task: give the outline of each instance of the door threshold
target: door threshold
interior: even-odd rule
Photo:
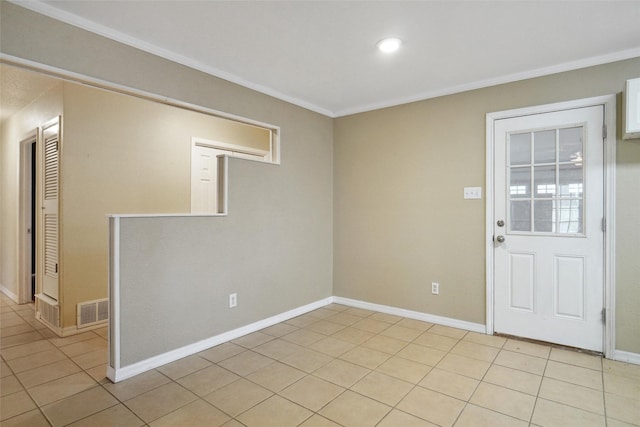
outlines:
[[[545,341],[538,340],[512,335],[494,332],[494,336],[530,343],[547,346],[554,348],[570,351],[583,354],[595,356],[604,357],[604,354],[601,352],[569,346],[559,344]]]

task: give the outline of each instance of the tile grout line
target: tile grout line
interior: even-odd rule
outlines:
[[[504,346],[507,341],[505,341],[500,347],[498,352],[491,362],[490,366],[485,372],[482,377],[478,382],[469,396],[460,412],[457,416],[452,425],[453,427],[457,423],[465,409],[467,408],[470,403],[471,398],[472,399],[478,388],[483,381],[498,355]],[[458,342],[462,341],[469,333],[468,331]],[[455,346],[451,348],[453,349],[455,347]]]
[[[32,395],[24,384],[20,379],[14,370],[9,364],[5,357],[0,355],[0,358],[2,358],[3,362],[10,371],[12,376],[16,379],[22,388],[36,408],[39,412],[44,418],[51,427],[53,424],[46,415],[43,410],[41,406],[37,403]],[[34,410],[29,410],[16,415],[6,420],[4,420],[5,422],[11,419],[33,411]],[[30,324],[28,325],[35,330]],[[24,319],[22,320],[28,324]],[[15,313],[15,309],[13,312]],[[12,347],[18,347],[17,346]]]
[[[27,395],[36,408],[39,412],[49,424],[51,427],[53,424],[49,419],[44,412],[42,408],[35,400],[31,394],[18,377],[13,370],[6,362],[7,361],[2,358],[8,369],[11,371],[11,375],[15,377],[16,381],[20,384],[23,390]],[[32,409],[15,415],[11,417],[6,420],[2,420],[5,422],[16,417],[23,415],[30,412],[35,409]],[[2,396],[3,398],[6,396]],[[15,392],[18,393],[20,392]],[[14,394],[16,393],[11,393]]]
[[[467,407],[469,407],[470,401],[473,397],[481,383],[494,384],[485,381],[488,373],[492,366],[499,366],[504,367],[509,369],[513,369],[518,371],[531,374],[531,372],[521,370],[521,369],[496,364],[495,362],[499,354],[503,351],[507,351],[511,352],[513,351],[505,348],[507,341],[506,341],[499,347],[489,345],[482,343],[477,343],[471,340],[464,339],[469,336],[469,332],[465,332],[463,335],[458,338],[455,338],[456,340],[455,344],[448,349],[434,366],[430,366],[420,362],[416,362],[424,365],[425,366],[429,366],[429,371],[424,374],[419,380],[415,381],[411,381],[411,388],[407,392],[403,394],[399,401],[392,405],[381,401],[376,398],[367,395],[357,391],[353,389],[357,384],[373,372],[383,375],[388,375],[388,374],[377,370],[387,361],[392,358],[396,357],[404,360],[411,361],[413,360],[398,355],[400,352],[407,347],[412,344],[422,347],[439,350],[437,348],[421,344],[415,342],[419,337],[426,333],[434,326],[433,324],[428,328],[423,330],[416,328],[415,329],[421,331],[417,335],[408,341],[407,342],[404,338],[399,341],[403,341],[403,345],[397,349],[392,352],[394,353],[389,353],[382,351],[387,357],[382,363],[377,364],[375,368],[371,369],[365,366],[364,367],[368,372],[367,374],[354,382],[354,383],[347,387],[339,386],[345,389],[330,400],[321,407],[316,410],[312,410],[307,408],[302,405],[291,400],[280,394],[282,391],[307,377],[312,376],[319,378],[323,378],[315,376],[315,372],[332,361],[329,361],[316,368],[312,371],[303,370],[280,360],[284,358],[277,359],[273,357],[266,354],[263,354],[256,350],[260,346],[279,339],[283,340],[283,341],[293,345],[300,346],[300,348],[304,350],[316,352],[323,355],[330,357],[331,360],[340,360],[345,362],[352,363],[349,359],[342,359],[342,355],[343,356],[351,351],[358,348],[365,351],[381,351],[375,347],[367,347],[366,344],[367,343],[376,337],[382,337],[394,339],[399,340],[393,335],[383,335],[383,332],[386,331],[393,326],[401,326],[397,324],[402,321],[402,318],[396,319],[394,323],[390,323],[385,329],[375,332],[365,329],[361,329],[354,325],[361,321],[371,317],[375,315],[375,312],[370,312],[364,316],[357,316],[362,318],[357,321],[351,323],[347,325],[341,323],[333,322],[327,318],[331,316],[315,317],[315,321],[307,322],[308,321],[303,322],[305,326],[289,325],[296,328],[295,330],[285,334],[281,335],[272,335],[268,333],[264,333],[265,335],[269,335],[270,338],[268,340],[254,345],[248,342],[243,345],[232,342],[231,343],[243,349],[242,352],[229,356],[216,362],[210,360],[203,356],[197,355],[200,358],[205,360],[212,364],[209,366],[216,366],[227,371],[236,374],[232,371],[229,371],[228,369],[218,364],[222,362],[239,354],[249,351],[258,354],[271,360],[270,364],[277,362],[285,365],[290,368],[299,370],[305,374],[303,376],[292,383],[287,385],[279,391],[275,392],[271,391],[271,389],[266,389],[271,393],[270,396],[255,404],[249,408],[245,409],[234,417],[224,411],[220,411],[231,418],[230,419],[240,422],[237,418],[246,412],[251,410],[266,400],[274,396],[277,396],[303,408],[311,411],[311,415],[301,422],[304,422],[315,415],[317,415],[320,417],[327,418],[322,415],[319,412],[328,405],[340,396],[341,396],[348,390],[358,395],[382,404],[386,406],[391,408],[385,414],[377,423],[378,424],[382,422],[394,410],[402,412],[421,419],[425,419],[409,412],[404,412],[396,407],[412,392],[418,387],[424,388],[435,392],[464,402],[465,403],[453,422],[454,424],[459,421],[460,417],[464,412]],[[482,378],[478,379],[471,377],[467,377],[466,375],[458,374],[456,375],[461,375],[466,378],[471,378],[478,381],[470,395],[468,399],[464,400],[458,398],[441,392],[436,389],[433,390],[419,385],[434,369],[437,369],[438,364],[446,357],[451,354],[463,357],[469,357],[463,353],[459,354],[454,352],[454,350],[461,342],[467,342],[492,348],[499,350],[495,357],[490,361],[487,370],[483,373]],[[577,362],[568,361],[564,360],[555,360],[555,358],[552,358],[552,354],[553,350],[550,348],[544,363],[544,367],[540,376],[540,382],[537,387],[537,390],[535,395],[535,399],[531,414],[529,418],[529,424],[532,425],[533,416],[539,402],[542,384],[545,378],[552,378],[546,376],[547,372],[549,368],[549,362],[552,361],[563,365],[566,364],[566,365],[578,368],[582,368],[590,370],[594,370],[593,368],[585,366]],[[348,344],[354,345],[354,347],[335,356],[322,352],[311,347],[316,343],[323,340],[328,338],[332,338],[338,340],[343,341]],[[197,394],[181,384],[178,381],[186,376],[200,371],[208,367],[203,367],[180,377],[174,379],[156,369],[156,371],[164,377],[169,379],[167,380],[170,382],[176,383],[180,388],[185,390],[194,395],[195,399],[180,407],[175,409],[167,414],[162,415],[161,418],[180,409],[187,405],[191,404],[196,401],[202,401],[220,410],[217,406],[205,400],[204,397]],[[93,368],[84,369],[74,360],[69,356],[66,353],[62,352],[65,356],[66,359],[70,359],[72,363],[80,369],[80,371],[90,376],[93,381],[94,381],[105,390],[112,396],[114,397],[117,403],[111,406],[93,414],[88,415],[82,419],[87,418],[94,415],[113,407],[120,403],[129,410],[135,415],[137,419],[141,419],[138,415],[121,400],[107,389],[102,381],[97,380],[87,372]],[[356,344],[350,341],[343,340],[339,338],[333,338],[335,334],[347,328],[353,328],[363,332],[366,332],[372,334],[370,337],[363,341]],[[311,332],[323,336],[316,341],[303,344],[297,343],[294,341],[288,341],[285,337],[290,334],[298,331],[302,331]],[[16,374],[3,357],[3,361],[7,366],[11,375],[14,376],[23,389],[27,392],[27,394],[31,400],[36,406],[41,414],[47,422],[51,424],[53,422],[47,418],[42,409],[35,401],[33,397],[29,391],[24,385],[18,378]],[[344,327],[340,329],[330,333],[326,332],[332,329],[324,329],[325,332],[316,332],[311,326],[319,322],[323,322],[325,321],[333,323]],[[599,360],[601,369],[600,370],[600,377],[602,384],[602,394],[604,409],[604,415],[605,423],[608,424],[608,420],[606,408],[606,392],[604,382],[605,382],[604,375],[605,374],[604,367],[604,363],[602,359]],[[603,415],[601,414],[580,408],[578,408],[572,405],[568,405],[563,403],[557,402],[558,404],[583,411],[585,411],[597,415]],[[243,375],[239,375],[239,378],[232,382],[235,382],[243,379],[263,388],[263,386],[257,383]],[[516,419],[510,415],[497,411],[481,406],[483,408],[489,411],[505,416]],[[579,384],[575,384],[572,382],[568,382],[561,379],[557,381],[573,385],[574,386],[584,387],[591,390],[591,387],[583,386]],[[539,357],[539,356],[524,352],[514,351],[516,353],[530,357]],[[493,384],[499,387],[514,391],[519,392],[519,391],[503,385]],[[77,343],[70,343],[59,347],[54,345],[56,350],[63,351],[60,349],[68,345],[72,345]],[[82,391],[50,403],[54,403],[61,400],[74,396],[79,393],[83,392],[87,390]],[[336,315],[341,313],[345,314],[349,314],[352,316],[356,315],[349,313],[345,313],[349,309],[341,311],[336,311]],[[95,337],[91,338],[87,338],[85,341],[99,337],[103,339],[105,338],[98,334],[94,333]],[[392,375],[389,375],[391,378],[397,379],[405,382],[409,382],[401,378],[398,378]],[[22,345],[26,345],[30,344],[29,341],[28,343],[18,344],[7,348],[17,347]],[[145,393],[150,391],[154,390],[162,385],[145,391]],[[23,321],[27,324],[29,324],[28,319],[22,318]],[[44,340],[51,342],[49,338],[43,337],[43,341]],[[482,359],[477,359],[471,356],[471,359],[478,360],[484,360]],[[144,393],[141,393],[136,396],[132,397],[132,399],[140,395]],[[13,312],[17,314],[15,311],[10,308]],[[361,366],[363,365],[356,364],[356,366]],[[88,390],[94,388],[95,387],[90,387]],[[47,382],[55,381],[56,380],[51,380]],[[29,326],[33,328],[33,324]],[[34,329],[34,333],[38,331]],[[448,335],[441,335],[446,337]],[[84,354],[83,352],[78,355]],[[314,317],[313,315],[308,317]],[[145,425],[149,425],[146,422]],[[407,328],[410,329],[414,329],[414,328]],[[47,366],[46,364],[42,366]],[[455,372],[450,372],[455,374]],[[536,375],[535,373],[531,375]],[[141,421],[144,423],[144,420]],[[83,341],[79,341],[78,343]],[[73,422],[80,421],[79,420]]]
[[[22,345],[28,345],[34,342],[42,341],[46,341],[52,345],[54,349],[59,351],[66,357],[64,358],[78,367],[79,372],[74,373],[39,384],[29,388],[22,382],[15,371],[11,367],[6,359],[2,356],[4,362],[10,370],[12,374],[41,414],[48,423],[53,426],[53,422],[44,410],[44,407],[71,397],[102,385],[92,377],[74,360],[60,349],[66,345],[58,346],[50,342],[52,338],[47,338],[41,335],[24,317],[19,315],[23,321],[42,337],[42,340],[38,340],[27,343],[15,345],[7,348],[18,347]],[[95,382],[95,386],[90,387],[86,389],[60,399],[55,400],[42,405],[38,404],[30,389],[41,386],[60,379],[79,373],[80,372],[84,373],[88,376]],[[90,339],[100,338],[105,339],[101,336],[93,331],[86,331],[94,333],[95,337]],[[48,366],[58,362],[58,361],[40,366],[34,369]],[[10,418],[11,419],[32,411],[27,411]],[[11,360],[32,356],[32,354],[22,356]],[[68,344],[69,345],[84,341],[88,341],[88,339]],[[50,350],[44,350],[33,354],[41,353]],[[26,369],[24,372],[30,371]]]
[[[533,419],[538,402],[540,393],[545,376],[548,365],[550,354],[551,356],[551,350],[549,350],[549,353],[547,358],[545,361],[545,365],[541,375],[541,379],[536,393],[534,403],[531,414],[529,420],[529,425],[533,424]]]

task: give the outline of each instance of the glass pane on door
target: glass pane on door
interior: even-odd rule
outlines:
[[[536,200],[534,203],[534,210],[535,214],[534,223],[534,232],[543,232],[547,233],[555,231],[555,220],[554,201],[550,200]]]
[[[583,200],[579,199],[571,199],[567,200],[559,200],[559,233],[572,233],[581,234],[583,225],[582,217],[583,207]]]
[[[556,170],[555,166],[534,166],[534,179],[535,197],[540,198],[550,198],[556,195]]]
[[[523,133],[521,134],[514,134],[510,135],[510,165],[522,165],[531,163],[531,133]]]
[[[559,129],[559,162],[577,161],[582,161],[583,143],[583,127],[575,127],[573,128]]]
[[[559,129],[548,129],[510,135],[507,148],[508,152],[507,177],[508,181],[508,232],[540,234],[583,234],[583,208],[584,177],[583,126]]]
[[[582,197],[583,189],[583,169],[582,165],[578,166],[574,164],[559,165],[559,196]]]
[[[510,179],[509,193],[511,198],[531,198],[531,167],[525,167],[511,168]]]
[[[544,131],[534,132],[534,156],[536,164],[549,163],[555,163],[556,159],[556,130],[546,130]]]
[[[510,229],[513,231],[531,232],[531,203],[528,199],[523,201],[512,201],[510,204]]]

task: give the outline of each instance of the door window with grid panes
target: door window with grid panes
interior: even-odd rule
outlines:
[[[507,174],[508,180],[507,191],[509,232],[519,234],[527,233],[544,234],[565,234],[584,235],[584,168],[583,125],[566,128],[548,129],[510,134],[508,139],[507,156]]]

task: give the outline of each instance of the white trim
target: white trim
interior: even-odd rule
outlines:
[[[4,285],[0,284],[0,291],[12,300],[17,304],[18,302],[18,296],[12,292],[7,288]]]
[[[604,273],[604,299],[606,316],[603,354],[610,358],[615,351],[615,341],[616,337],[615,326],[616,319],[615,314],[616,309],[615,298],[616,291],[615,270],[616,202],[616,148],[617,144],[616,95],[611,95],[604,103],[605,112],[604,121],[607,128],[607,134],[605,139],[604,156],[605,167],[604,206],[605,223],[606,227],[604,247],[605,252],[604,257],[605,266]]]
[[[217,156],[218,168],[216,180],[217,189],[216,212],[209,214],[226,215],[228,203],[228,162],[227,158],[232,157],[244,160],[272,164],[279,166],[280,165],[272,160],[279,158],[273,151],[278,152],[279,139],[273,136],[272,131],[269,144],[271,151],[264,150],[245,146],[197,137],[191,137],[190,160],[190,210],[194,211],[194,187],[194,152],[196,147],[202,147],[225,151]],[[207,215],[207,213],[200,213],[202,214]]]
[[[108,351],[108,369],[117,371],[120,366],[120,280],[120,244],[119,240],[120,236],[120,219],[117,217],[109,217],[109,233],[110,245],[108,267],[108,283],[109,287],[108,291],[110,304],[109,304]]]
[[[264,128],[270,130],[278,136],[280,132],[280,128],[278,126],[213,109],[199,105],[182,101],[120,84],[55,67],[0,52],[0,63],[14,66],[41,73],[53,77],[88,86],[133,96],[144,99],[197,112],[211,115],[245,124]]]
[[[394,307],[341,297],[333,296],[333,302],[335,303],[379,312],[403,317],[432,323],[480,333],[486,333],[485,325],[441,316]]]
[[[228,72],[202,63],[169,50],[144,41],[87,19],[59,9],[39,0],[24,1],[8,0],[10,2],[52,18],[72,25],[107,38],[206,73],[318,113],[334,118],[443,96],[512,82],[624,60],[640,56],[640,47],[536,69],[463,84],[375,103],[364,104],[334,111],[298,98],[287,95],[273,88],[255,83]]]
[[[157,214],[149,213],[141,213],[139,214],[134,213],[130,214],[106,214],[107,218],[146,218],[169,217],[223,217],[228,215],[225,213],[193,213],[195,214],[187,213],[167,213],[165,214],[161,213]],[[228,157],[226,156],[220,156],[223,157]]]
[[[8,0],[21,7],[29,9],[38,13],[121,43],[141,50],[171,61],[194,69],[256,91],[265,94],[326,116],[334,117],[333,113],[329,110],[298,98],[287,95],[273,88],[255,83],[233,74],[205,64],[201,62],[131,36],[92,21],[59,9],[38,0],[25,1]]]
[[[280,137],[281,133],[280,127],[266,123],[219,111],[209,108],[181,101],[99,79],[89,77],[76,73],[27,60],[0,52],[0,62],[34,71],[58,78],[93,87],[133,96],[143,99],[200,113],[207,114],[241,123],[266,129],[271,132],[271,159],[268,163],[280,165],[281,157]],[[223,184],[225,191],[224,196],[225,202],[223,213],[169,214],[141,214],[117,215],[117,217],[151,217],[174,216],[226,216],[228,205],[228,182],[226,178],[228,174],[227,167],[224,168],[225,180]],[[258,161],[259,160],[245,159],[244,160]],[[229,163],[225,159],[225,166]],[[107,215],[112,218],[116,215]]]
[[[37,320],[43,325],[58,336],[59,337],[64,337],[65,335],[65,330],[62,328],[51,324],[44,320],[40,314],[40,313],[36,312],[35,315],[36,320]],[[67,334],[70,335],[72,334]]]
[[[229,143],[197,137],[191,137],[192,149],[196,146],[218,149],[234,152],[238,152],[255,156],[264,157],[270,155],[270,151],[256,148]],[[272,163],[271,161],[264,159],[265,162]]]
[[[531,70],[463,84],[432,91],[424,92],[405,97],[397,98],[383,102],[366,104],[350,108],[339,110],[334,112],[334,118],[380,109],[401,105],[478,89],[555,74],[609,63],[634,58],[640,56],[640,47],[630,49],[584,59]]]
[[[43,320],[39,313],[36,313],[36,319],[47,328],[54,333],[59,337],[67,337],[94,330],[106,327],[105,323],[89,326],[84,328],[78,329],[76,325],[65,327],[58,327],[54,326]]]
[[[34,71],[57,78],[92,87],[124,94],[187,110],[210,115],[269,130],[271,134],[270,149],[271,160],[266,163],[280,165],[281,157],[280,138],[281,132],[280,127],[274,125],[190,103],[185,102],[100,79],[90,77],[77,73],[17,57],[0,52],[0,62],[10,65]],[[108,217],[164,217],[175,216],[179,217],[188,216],[197,217],[208,216],[226,216],[226,208],[228,208],[228,183],[226,177],[228,173],[225,166],[224,196],[226,203],[224,213],[168,214],[138,214],[134,213],[126,215],[108,215]],[[259,160],[245,159],[246,160],[265,162]],[[227,165],[227,159],[224,164]]]
[[[65,337],[75,335],[89,331],[103,328],[108,327],[108,322],[103,322],[92,325],[79,328],[75,325],[70,326],[62,328],[62,336]]]
[[[613,358],[615,343],[615,262],[615,195],[615,173],[616,169],[615,156],[617,138],[616,133],[616,94],[589,98],[490,113],[486,114],[486,223],[485,227],[486,237],[486,328],[488,334],[493,334],[494,330],[493,318],[494,314],[494,296],[493,287],[494,283],[493,226],[494,215],[493,208],[495,194],[493,177],[495,165],[493,160],[494,144],[494,125],[496,120],[528,115],[603,105],[605,113],[604,122],[607,127],[607,133],[604,150],[605,184],[604,212],[607,224],[605,235],[604,272],[604,306],[607,312],[607,320],[604,330],[603,352],[606,358]]]
[[[500,117],[495,113],[489,113],[486,117],[486,148],[485,153],[486,157],[485,196],[486,209],[485,222],[485,269],[486,273],[485,286],[486,290],[485,311],[486,318],[485,321],[487,334],[493,335],[494,331],[493,313],[494,309],[493,283],[494,277],[493,225],[494,215],[494,144],[494,121]]]
[[[124,367],[112,367],[110,362],[108,368],[107,377],[114,383],[118,382],[155,368],[174,361],[197,353],[212,347],[232,340],[251,333],[282,322],[320,308],[333,302],[333,297],[329,297],[250,324],[206,339],[150,358]]]
[[[229,156],[225,155],[218,159],[218,211],[225,215],[228,213],[229,203],[229,194],[228,187],[229,183],[228,172],[229,168],[228,163]]]
[[[206,339],[147,359],[121,368],[118,361],[114,364],[109,361],[107,376],[113,383],[118,382],[174,361],[197,353],[212,347],[285,321],[333,303],[371,310],[452,327],[485,334],[485,326],[481,324],[388,306],[340,297],[332,296],[288,311],[238,328]],[[114,334],[120,333],[117,329]]]
[[[610,358],[617,361],[639,365],[640,365],[640,353],[634,353],[621,350],[614,350]]]
[[[26,230],[34,220],[30,217],[34,211],[37,217],[37,210],[35,206],[32,210],[31,202],[34,197],[26,197],[27,193],[31,196],[31,190],[35,187],[32,181],[32,157],[37,156],[37,146],[39,129],[35,128],[24,136],[19,143],[19,193],[18,226],[16,231],[18,244],[18,286],[17,290],[20,304],[31,302],[30,296],[32,283],[31,272],[32,252],[32,235],[38,230],[31,230],[31,234],[26,234]],[[34,142],[36,147],[32,149]],[[37,257],[37,246],[36,249],[36,259]]]
[[[231,157],[227,155],[220,155],[219,160],[218,173],[221,178],[219,181],[219,207],[220,213],[170,213],[162,214],[146,213],[138,214],[134,213],[130,214],[107,214],[107,218],[119,219],[120,218],[151,218],[174,217],[224,217],[228,216],[228,181],[228,159]],[[253,161],[263,163],[262,161],[247,159],[241,159],[245,161]]]

